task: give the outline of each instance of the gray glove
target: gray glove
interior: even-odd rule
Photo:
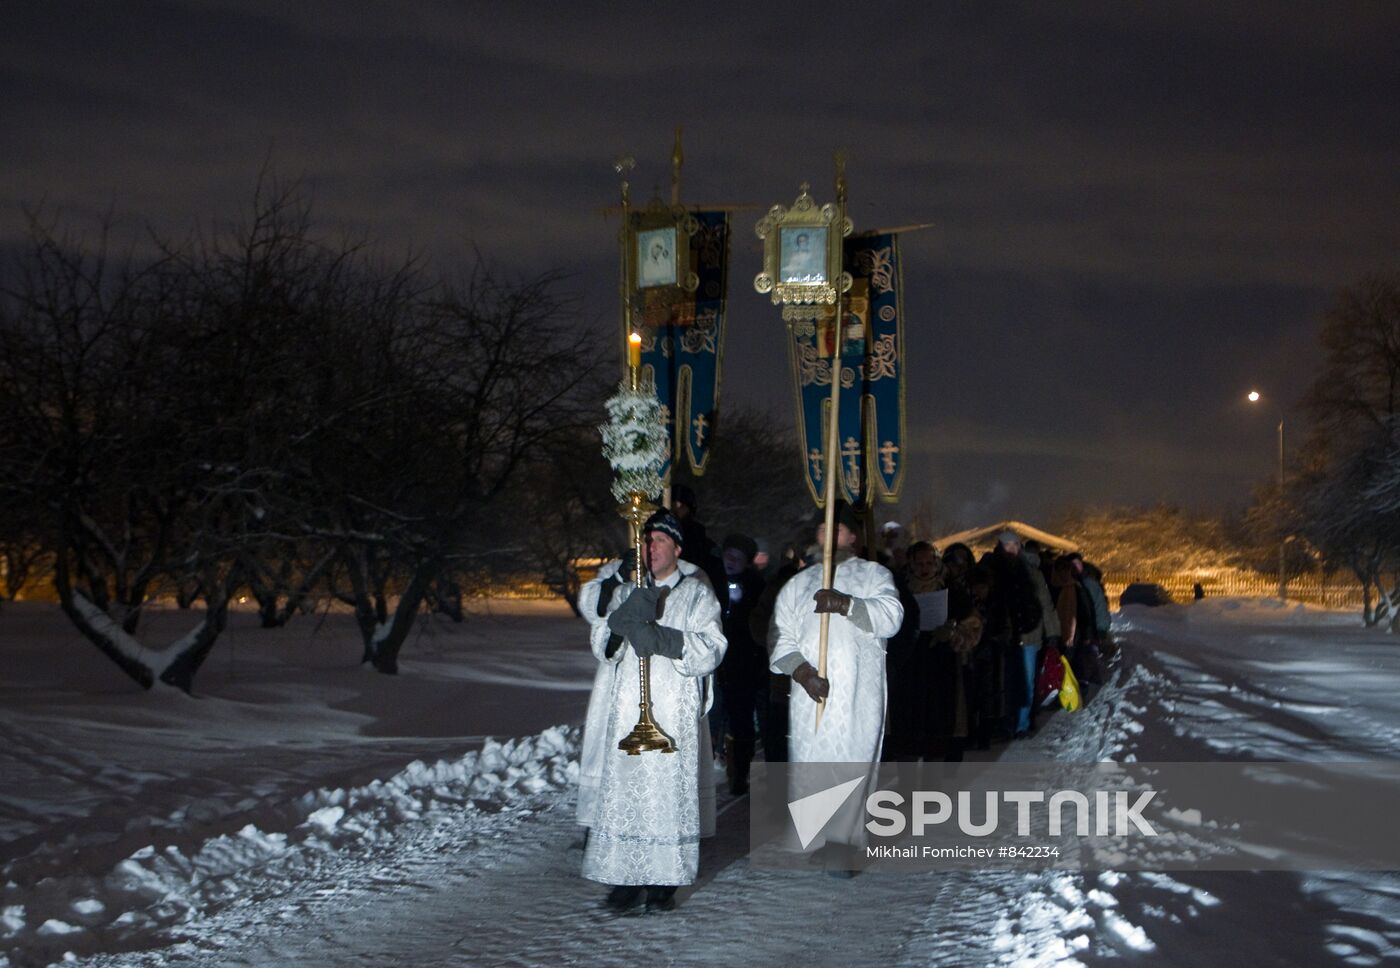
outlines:
[[[656,605],[659,595],[659,590],[652,587],[634,588],[628,598],[608,617],[608,625],[611,630],[625,635],[627,626],[644,622],[655,621]]]
[[[647,657],[657,655],[673,659],[680,659],[683,652],[683,631],[660,625],[654,622],[645,622],[627,626],[626,636],[638,657]]]
[[[656,648],[656,654],[678,661],[682,657],[684,645],[684,634],[681,630],[657,624],[658,641]]]
[[[636,654],[640,658],[648,657],[657,653],[660,640],[659,628],[654,621],[631,623],[625,626],[624,634]]]

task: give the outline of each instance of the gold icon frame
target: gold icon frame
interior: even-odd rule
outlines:
[[[847,293],[852,283],[852,276],[843,270],[842,260],[844,239],[851,234],[852,224],[849,218],[840,217],[838,207],[832,204],[818,206],[809,191],[809,185],[803,184],[793,206],[774,205],[755,227],[756,234],[764,243],[764,269],[754,279],[757,292],[770,294],[773,304],[835,305],[839,293]]]

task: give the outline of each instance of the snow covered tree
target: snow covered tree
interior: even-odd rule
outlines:
[[[243,223],[204,229],[179,242],[157,239],[152,255],[110,261],[105,238],[90,247],[34,219],[29,246],[7,275],[0,305],[0,527],[0,545],[35,540],[53,559],[54,584],[63,609],[83,635],[146,688],[161,681],[187,689],[224,625],[230,600],[245,587],[257,597],[264,624],[276,624],[333,587],[352,605],[364,640],[364,658],[390,673],[413,619],[433,588],[449,588],[465,574],[520,572],[525,564],[529,471],[544,466],[597,418],[596,341],[553,275],[509,280],[479,259],[465,277],[431,281],[415,261],[382,262],[359,240],[320,239],[301,195],[263,182]],[[203,600],[205,616],[174,645],[152,650],[136,637],[142,613],[157,596],[173,593],[181,605]],[[21,529],[5,509],[34,509],[33,522]]]
[[[1225,522],[1217,517],[1195,514],[1171,505],[1160,504],[1150,508],[1121,508],[1071,511],[1053,523],[1052,530],[1074,540],[1104,572],[1130,576],[1233,568],[1238,566],[1239,547],[1232,543]]]

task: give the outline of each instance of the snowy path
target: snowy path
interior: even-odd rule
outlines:
[[[96,769],[110,743],[90,721],[62,719],[47,701],[0,721],[12,743],[6,763],[37,779],[50,768],[59,784],[49,809],[31,793],[22,801],[21,838],[8,842],[6,902],[26,908],[0,925],[14,965],[43,964],[75,949],[95,965],[421,964],[426,965],[779,965],[1140,965],[1241,966],[1400,963],[1400,876],[1350,873],[869,873],[845,882],[814,872],[751,869],[747,857],[746,803],[721,796],[720,835],[702,846],[701,879],[669,914],[610,914],[601,907],[604,888],[580,879],[579,829],[573,825],[571,737],[565,729],[398,771],[376,768],[361,757],[480,744],[432,726],[439,713],[400,706],[399,689],[429,690],[441,710],[460,706],[464,681],[482,689],[479,726],[492,725],[495,703],[513,718],[522,712],[515,697],[534,687],[531,716],[552,715],[576,704],[588,664],[566,668],[568,625],[537,626],[524,620],[517,628],[504,620],[460,657],[446,647],[412,684],[341,674],[305,742],[307,796],[296,796],[298,768],[284,758],[274,788],[247,788],[250,765],[211,762],[218,804],[237,807],[239,786],[259,799],[246,813],[262,825],[241,830],[228,817],[205,833],[197,799],[130,833],[158,845],[116,865],[99,858],[61,869],[62,839],[25,851],[64,827],[64,799],[97,806],[107,831],[144,796],[176,793],[187,768],[147,753],[140,766]],[[1033,739],[1002,749],[1002,760],[1356,759],[1400,754],[1400,646],[1389,636],[1360,629],[1350,617],[1210,602],[1190,609],[1132,610],[1119,622],[1125,650],[1114,683],[1078,714],[1053,716]],[[189,703],[177,696],[152,712],[146,699],[120,706],[128,721],[114,741],[131,742],[135,712],[154,720],[145,743],[175,743],[167,727]],[[261,708],[217,698],[217,730],[181,741],[214,755],[232,722]],[[327,778],[353,775],[360,786],[326,786]],[[344,710],[354,706],[354,730],[343,729]],[[412,733],[394,724],[393,716],[410,716]],[[53,831],[29,823],[48,814]],[[324,691],[325,671],[307,680]]]
[[[391,854],[373,863],[326,869],[278,899],[237,906],[203,924],[185,926],[188,938],[171,949],[91,961],[101,965],[159,965],[199,962],[226,965],[274,965],[310,960],[346,965],[409,962],[418,965],[638,965],[780,964],[799,960],[815,965],[886,964],[988,964],[1008,954],[1008,939],[988,929],[1035,884],[1053,879],[1042,875],[1003,874],[885,875],[838,881],[820,873],[749,870],[742,801],[730,803],[721,821],[721,835],[705,844],[702,881],[680,893],[678,910],[669,914],[610,914],[600,904],[603,888],[578,877],[581,852],[568,795],[549,794],[516,806],[485,829],[447,819],[400,840]]]

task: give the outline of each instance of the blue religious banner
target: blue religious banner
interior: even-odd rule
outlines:
[[[902,299],[897,236],[891,232],[847,238],[842,259],[854,282],[845,299],[845,316],[839,328],[832,324],[831,314],[817,320],[797,319],[789,323],[791,357],[801,419],[806,481],[815,502],[820,506],[824,498],[826,413],[830,410],[832,340],[840,339],[839,469],[838,494],[856,507],[868,507],[877,499],[894,503],[902,490],[905,439]]]
[[[689,236],[689,264],[696,283],[693,292],[687,291],[677,300],[675,290],[654,293],[638,289],[636,318],[642,338],[642,366],[652,374],[672,444],[670,453],[675,460],[684,460],[695,476],[703,475],[709,459],[718,412],[726,310],[729,226],[727,212],[694,212],[694,230]],[[668,481],[672,465],[669,459],[661,474]]]

